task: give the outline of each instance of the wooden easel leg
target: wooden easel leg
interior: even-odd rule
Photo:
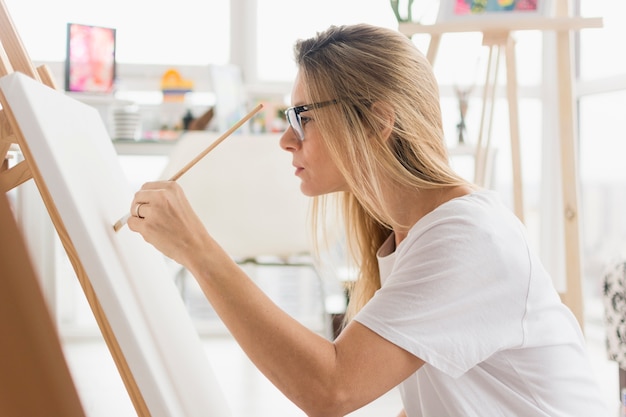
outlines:
[[[486,174],[487,158],[490,153],[492,144],[492,140],[493,124],[496,99],[496,90],[498,83],[498,79],[500,72],[501,55],[502,49],[500,46],[496,46],[495,69],[491,83],[491,92],[487,131],[486,140],[481,150],[482,156],[479,167],[480,169],[480,178],[482,187],[486,184]]]
[[[3,165],[0,169],[0,191],[5,193],[32,178],[32,175],[26,161],[22,161],[9,168],[8,153],[12,145],[17,143],[16,137],[11,133],[11,129],[4,110],[0,110],[0,161]]]
[[[20,53],[10,55],[10,60],[13,71],[18,71],[38,80],[39,78],[35,68],[31,61],[21,40],[16,30],[7,8],[3,1],[0,1],[0,38],[2,41],[3,50],[8,51],[20,51]]]
[[[485,129],[485,125],[487,124],[487,112],[492,96],[493,83],[492,78],[492,74],[494,46],[490,44],[489,49],[489,53],[487,71],[483,88],[481,114],[480,122],[474,158],[474,183],[480,186],[483,186],[483,169],[485,157],[483,150],[483,141]],[[495,77],[497,80],[497,73]]]
[[[59,89],[58,88],[54,80],[52,73],[47,65],[43,65],[36,68],[38,74],[43,84],[55,89]]]
[[[482,186],[487,183],[486,175],[491,147],[491,134],[493,123],[493,114],[495,106],[495,91],[497,84],[497,79],[502,49],[505,53],[506,73],[507,100],[509,109],[509,117],[513,183],[514,212],[523,223],[524,219],[523,188],[522,184],[520,140],[518,109],[517,78],[516,71],[515,48],[514,40],[509,32],[503,33],[496,32],[484,35],[483,44],[489,46],[489,60],[483,96],[483,106],[475,159],[475,183]],[[491,74],[492,66],[495,66],[494,75]],[[483,139],[486,135],[486,142],[483,146]],[[498,52],[494,59],[494,51]],[[491,107],[487,114],[487,106]]]
[[[515,40],[509,34],[505,49],[506,48],[507,88],[507,98],[509,111],[510,140],[513,175],[512,174],[513,184],[514,211],[519,219],[524,222],[523,182],[522,180],[521,157],[520,135],[519,128],[519,119],[516,66],[515,51]]]
[[[575,108],[572,90],[573,80],[571,61],[571,45],[570,40],[571,34],[567,31],[560,31],[556,33],[558,87],[560,145],[562,178],[564,235],[566,283],[566,291],[562,296],[563,301],[572,311],[578,320],[581,328],[584,328],[584,320],[582,288],[582,277],[580,261],[580,253],[578,203],[578,180],[575,123]]]
[[[426,56],[432,67],[434,65],[435,59],[436,58],[440,43],[441,37],[441,35],[432,35],[430,41],[428,49]]]
[[[28,165],[26,161],[21,161],[10,169],[8,169],[8,159],[4,159],[7,164],[6,169],[0,170],[0,191],[5,193],[31,179],[32,175]]]
[[[488,159],[491,153],[491,143],[493,123],[493,118],[495,107],[495,96],[498,79],[501,56],[501,49],[499,43],[490,36],[486,36],[483,41],[483,45],[489,46],[489,54],[487,70],[484,86],[482,101],[481,117],[477,142],[475,152],[474,183],[480,186],[484,186],[488,183],[486,175],[487,175]]]
[[[3,273],[0,282],[0,331],[2,335],[2,353],[0,359],[0,413],[4,416],[52,416],[85,417],[79,396],[64,357],[61,342],[50,313],[24,240],[16,223],[9,200],[4,195],[0,195],[0,267]]]
[[[0,138],[0,162],[2,163],[2,167],[0,169],[0,173],[5,171],[8,170],[8,153],[10,149],[11,144],[8,142],[3,142],[1,136]]]

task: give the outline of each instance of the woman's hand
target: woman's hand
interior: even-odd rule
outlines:
[[[180,185],[172,181],[147,182],[136,194],[131,204],[130,213],[132,214],[127,223],[130,229],[141,234],[144,239],[155,247],[165,255],[184,266],[191,262],[194,254],[200,253],[206,242],[210,238],[203,224],[190,205]]]

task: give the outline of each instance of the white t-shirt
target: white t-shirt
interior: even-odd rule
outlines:
[[[586,417],[609,415],[593,375],[580,328],[573,314],[562,303],[538,257],[530,250],[523,226],[493,191],[479,191],[445,203],[418,221],[394,252],[393,234],[378,252],[382,287],[356,316],[356,320],[383,337],[425,361],[421,368],[399,386],[407,417],[513,416]]]

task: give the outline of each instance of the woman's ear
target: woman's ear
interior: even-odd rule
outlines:
[[[375,116],[376,123],[380,133],[383,140],[387,141],[391,135],[395,122],[395,112],[393,107],[389,103],[378,101],[373,103],[371,108],[373,113]]]

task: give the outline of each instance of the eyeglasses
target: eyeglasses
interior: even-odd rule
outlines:
[[[285,110],[285,115],[288,122],[291,127],[295,132],[297,136],[300,141],[304,140],[304,132],[302,124],[302,119],[300,113],[334,104],[339,102],[335,99],[332,100],[304,105],[291,107]]]

